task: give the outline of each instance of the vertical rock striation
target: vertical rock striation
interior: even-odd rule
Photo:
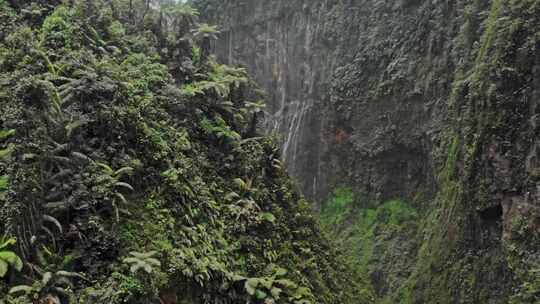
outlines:
[[[290,173],[299,180],[306,196],[313,198],[317,197],[319,189],[323,184],[320,180],[321,130],[322,103],[325,84],[331,74],[330,50],[321,43],[321,37],[324,30],[320,15],[327,10],[327,4],[319,1],[226,1],[217,5],[210,3],[199,3],[207,16],[220,19],[211,21],[221,23],[221,42],[217,43],[216,53],[221,60],[233,64],[239,64],[247,66],[251,74],[267,93],[267,112],[265,124],[268,132],[277,132],[281,137],[283,157],[287,164]]]

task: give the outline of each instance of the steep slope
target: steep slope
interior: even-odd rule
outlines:
[[[538,269],[540,264],[540,178],[538,174],[540,58],[540,1],[349,1],[329,0],[307,1],[226,1],[196,0],[208,20],[221,25],[222,35],[216,49],[222,61],[246,66],[269,93],[272,113],[281,121],[285,158],[308,195],[321,202],[331,192],[333,197],[322,206],[322,220],[334,236],[342,240],[361,277],[369,279],[380,301],[407,303],[537,303],[539,299]],[[289,146],[297,146],[296,159],[290,156]]]
[[[194,29],[197,45],[187,33],[195,26],[196,12],[183,5],[167,6],[166,12],[146,6],[143,1],[66,1],[0,1],[0,233],[7,237],[0,244],[0,303],[351,303],[351,284],[346,282],[346,270],[330,244],[321,234],[307,204],[295,190],[279,159],[279,149],[270,138],[258,136],[254,130],[253,117],[259,106],[252,100],[256,95],[244,70],[217,64],[208,54],[207,45],[212,36],[212,26],[203,25]]]

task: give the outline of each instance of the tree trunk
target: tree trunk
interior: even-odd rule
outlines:
[[[211,45],[211,41],[209,37],[204,37],[201,42],[201,60],[202,62],[206,61],[210,54]]]

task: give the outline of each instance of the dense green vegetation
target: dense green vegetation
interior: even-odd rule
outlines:
[[[351,303],[354,286],[347,279],[346,265],[337,257],[336,251],[322,235],[308,205],[297,193],[281,165],[277,146],[271,138],[257,136],[256,115],[262,105],[244,70],[217,64],[209,52],[210,42],[219,32],[217,28],[197,22],[198,12],[185,5],[161,2],[161,9],[148,1],[0,1],[0,234],[7,235],[0,250],[0,303],[206,303]]]
[[[390,303],[395,303],[396,299],[386,299],[380,295],[386,293],[383,289],[395,288],[406,278],[405,274],[397,271],[402,264],[407,263],[408,257],[413,251],[415,245],[413,237],[417,227],[418,215],[414,208],[399,200],[391,200],[370,208],[363,208],[359,205],[351,189],[342,187],[336,189],[331,196],[323,205],[323,209],[321,213],[321,222],[324,228],[332,237],[336,239],[346,258],[348,267],[354,270],[354,280],[362,284],[361,296],[365,302]],[[392,278],[386,278],[393,286],[378,287],[377,291],[371,283],[373,281],[378,282],[377,266],[385,263]]]
[[[325,304],[372,303],[485,303],[540,304],[540,131],[539,83],[540,75],[540,0],[386,1],[192,0],[201,11],[172,0],[0,0],[0,304],[131,303],[261,303]],[[322,205],[319,217],[312,217],[310,205],[300,196],[279,158],[279,142],[257,130],[264,101],[247,71],[268,87],[272,107],[282,116],[277,125],[287,133],[291,164],[307,194],[321,201],[329,189],[339,185]],[[246,61],[247,69],[220,64],[213,51],[236,62]]]
[[[222,24],[223,43],[216,44],[222,59],[244,64],[273,95],[273,107],[289,147],[299,147],[288,154],[286,159],[295,159],[292,172],[299,177],[307,194],[319,199],[336,186],[345,185],[355,192],[339,189],[323,208],[322,221],[332,237],[340,241],[353,268],[358,270],[357,279],[379,303],[540,303],[539,267],[540,255],[540,94],[540,0],[413,1],[334,1],[244,0],[195,0],[210,22]],[[417,215],[395,228],[377,210],[394,197],[403,200]]]

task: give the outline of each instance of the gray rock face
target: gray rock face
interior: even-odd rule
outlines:
[[[420,245],[398,267],[410,274],[407,279],[384,290],[380,296],[410,303],[502,303],[540,300],[521,288],[537,279],[531,269],[540,269],[540,51],[540,1],[443,1],[405,0],[400,1],[278,0],[197,0],[196,4],[210,21],[221,25],[223,33],[215,48],[219,58],[229,63],[245,65],[268,95],[268,130],[279,132],[283,138],[282,152],[291,173],[297,177],[306,196],[316,201],[322,201],[330,191],[340,185],[351,187],[357,196],[359,207],[372,206],[389,199],[397,198],[408,202],[424,216],[414,241]],[[385,261],[372,274],[377,287],[387,286],[393,272],[400,272]],[[386,256],[396,256],[395,252],[385,252]]]
[[[320,155],[323,150],[322,141],[322,103],[325,92],[325,87],[332,70],[332,58],[329,54],[331,50],[324,45],[321,39],[324,32],[321,13],[327,10],[327,4],[317,1],[226,1],[217,6],[210,3],[204,10],[220,19],[222,35],[215,51],[219,58],[227,63],[244,65],[267,94],[267,112],[265,125],[268,132],[275,132],[281,136],[283,158],[286,162],[290,173],[298,179],[306,196],[313,198],[318,198],[325,181],[321,181],[321,166]],[[224,9],[228,14],[219,14]]]
[[[406,80],[415,82],[418,62],[407,62],[408,55],[424,48],[402,38],[406,30],[403,25],[428,16],[394,5],[390,7],[369,1],[354,2],[330,1],[222,1],[218,4],[209,2],[201,4],[206,15],[222,25],[222,34],[215,50],[220,59],[228,63],[247,66],[254,78],[268,94],[267,130],[281,135],[283,156],[292,175],[297,177],[306,196],[316,201],[323,199],[330,189],[338,185],[352,185],[367,201],[392,197],[411,197],[420,189],[430,196],[433,191],[432,165],[429,159],[431,140],[426,134],[431,120],[431,108],[420,90],[431,84],[429,78],[420,83],[405,87]],[[421,69],[444,68],[445,62],[436,62]],[[385,92],[398,82],[402,84],[401,92]],[[390,49],[397,44],[402,51]],[[416,31],[415,26],[407,31]],[[388,17],[389,23],[382,23]]]

